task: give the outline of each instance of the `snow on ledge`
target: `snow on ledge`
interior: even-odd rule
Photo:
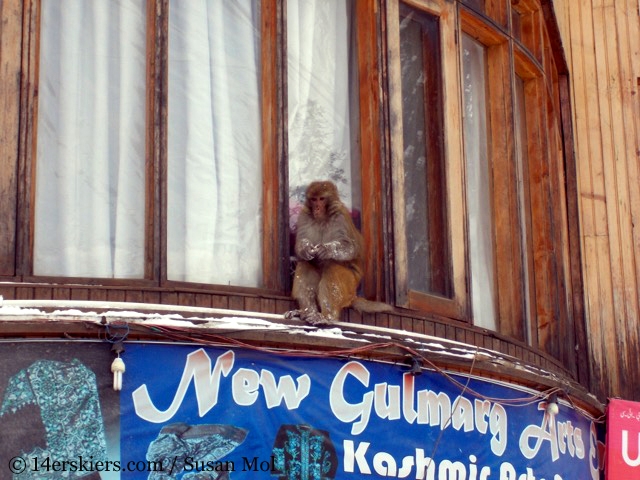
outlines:
[[[10,322],[14,321],[19,322],[32,317],[53,322],[88,322],[105,325],[123,322],[150,326],[186,328],[199,328],[211,330],[269,330],[320,337],[335,338],[346,338],[340,328],[317,328],[301,323],[295,326],[283,323],[283,315],[223,309],[174,305],[121,302],[42,300],[4,300],[0,295],[0,321]]]
[[[434,353],[448,357],[467,360],[479,359],[500,365],[511,365],[522,370],[556,378],[556,374],[544,371],[536,366],[523,364],[522,360],[504,353],[453,340],[403,330],[340,322],[330,327],[319,328],[299,322],[284,322],[283,315],[202,307],[124,302],[41,300],[4,300],[0,296],[0,321],[24,321],[25,317],[36,317],[45,321],[90,322],[102,325],[123,323],[175,328],[202,328],[212,332],[219,331],[267,330],[292,334],[348,340],[366,343],[384,343],[396,341],[407,344],[424,353]]]

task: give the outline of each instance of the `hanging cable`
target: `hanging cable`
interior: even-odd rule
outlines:
[[[405,351],[412,359],[411,373],[421,371],[424,365],[440,374],[462,392],[472,395],[476,398],[515,407],[526,407],[544,400],[555,394],[562,394],[572,405],[576,412],[588,419],[597,422],[602,420],[591,415],[576,406],[565,389],[558,387],[553,387],[521,397],[511,398],[494,397],[485,395],[471,388],[469,376],[464,384],[455,378],[454,375],[444,370],[418,350],[402,343],[397,339],[389,342],[371,343],[357,347],[344,349],[324,350],[287,349],[258,346],[225,336],[208,332],[202,332],[175,326],[135,324],[137,328],[143,329],[148,333],[179,341],[194,342],[209,346],[220,347],[232,346],[260,352],[295,357],[344,357],[363,356],[370,353],[386,349],[395,348]],[[113,342],[119,339],[124,340],[129,332],[129,325],[112,322],[106,325],[107,340]],[[472,362],[472,371],[480,352],[480,347],[476,347]],[[295,327],[287,330],[295,331],[300,329]]]

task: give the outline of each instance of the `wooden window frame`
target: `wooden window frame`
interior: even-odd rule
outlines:
[[[508,24],[508,20],[509,10],[507,4],[507,0],[458,0],[467,10],[476,12],[478,14],[483,16],[495,24],[504,27]]]
[[[512,57],[513,43],[510,36],[496,29],[487,19],[468,9],[460,8],[461,31],[467,33],[486,46],[487,50],[489,137],[489,154],[492,173],[491,184],[493,205],[492,215],[494,228],[496,289],[496,329],[502,334],[525,341],[533,337],[526,324],[526,318],[535,318],[531,302],[536,303],[531,291],[533,282],[530,277],[525,279],[526,272],[533,271],[523,261],[523,248],[529,249],[531,229],[522,232],[522,221],[529,225],[531,221],[529,214],[522,220],[518,186],[518,168],[516,155],[515,114],[515,82],[514,62]],[[528,172],[524,172],[526,197],[529,191]],[[528,199],[525,198],[524,212],[528,211]],[[528,62],[529,71],[537,70]]]
[[[389,270],[385,245],[385,223],[384,219],[387,205],[384,193],[382,146],[384,133],[382,128],[381,93],[381,72],[380,57],[378,48],[380,33],[378,0],[356,0],[357,46],[359,85],[360,131],[360,161],[362,198],[367,200],[362,202],[362,216],[363,220],[361,228],[364,239],[365,251],[364,273],[362,283],[362,291],[367,298],[387,301],[390,297],[388,277]]]
[[[517,94],[515,84],[518,79],[523,83],[524,120],[526,124],[524,134],[526,138],[526,154],[520,167],[523,171],[523,189],[524,205],[520,206],[525,216],[519,220],[526,224],[526,234],[523,240],[523,247],[527,252],[526,256],[527,264],[523,266],[523,275],[525,290],[528,300],[525,304],[525,332],[527,344],[538,345],[537,322],[537,302],[535,273],[536,269],[535,262],[534,239],[532,205],[532,198],[530,177],[532,173],[532,169],[530,153],[537,149],[538,136],[537,132],[539,119],[536,112],[537,98],[532,98],[536,93],[538,88],[536,84],[541,81],[542,73],[530,55],[525,54],[518,45],[514,45],[514,110],[516,105],[515,98]],[[521,148],[516,137],[516,149]],[[520,128],[517,124],[513,128]]]
[[[29,0],[24,11],[24,34],[29,54],[23,61],[23,69],[29,73],[28,86],[20,107],[25,119],[21,133],[24,143],[19,160],[21,182],[24,186],[17,212],[29,212],[28,217],[18,213],[19,232],[15,274],[27,281],[44,282],[142,286],[159,285],[163,286],[180,285],[203,286],[197,283],[172,281],[167,279],[167,177],[167,148],[168,22],[169,0],[147,0],[147,37],[145,160],[145,190],[144,275],[140,279],[47,276],[33,275],[33,260],[35,216],[34,212],[37,127],[37,103],[41,0]],[[246,290],[282,290],[286,269],[282,260],[286,258],[284,238],[286,234],[277,226],[283,223],[284,212],[281,192],[284,184],[280,165],[284,150],[283,129],[278,127],[282,122],[282,88],[278,87],[282,77],[282,50],[280,46],[283,15],[280,2],[275,0],[261,3],[261,38],[269,40],[261,42],[262,68],[261,82],[262,94],[265,101],[262,112],[263,159],[262,164],[264,178],[263,199],[263,240],[262,244],[263,272],[260,287]],[[243,287],[206,284],[217,289],[230,289],[237,290]]]
[[[8,178],[20,191],[16,217],[16,241],[7,246],[16,250],[14,267],[8,266],[1,271],[30,282],[73,283],[113,285],[214,288],[218,290],[283,293],[289,290],[291,281],[289,259],[286,157],[287,153],[286,112],[286,12],[281,0],[262,1],[260,23],[261,35],[262,149],[263,187],[262,198],[263,206],[262,279],[258,288],[193,283],[169,280],[167,276],[167,150],[168,18],[169,0],[147,0],[147,34],[145,164],[145,200],[146,216],[144,238],[144,275],[140,279],[45,276],[33,274],[33,244],[35,220],[34,212],[37,124],[37,107],[40,19],[40,0],[29,0],[24,10],[24,41],[28,54],[22,56],[23,69],[28,75],[19,107],[23,119],[20,130],[21,144],[18,175]],[[382,220],[383,200],[379,193],[382,188],[379,96],[378,35],[377,0],[355,0],[358,23],[357,42],[359,86],[361,169],[363,197],[371,200],[362,204],[363,232],[366,242],[364,293],[371,298],[383,299],[385,295]]]
[[[387,3],[386,22],[388,37],[387,53],[389,96],[391,176],[393,196],[393,217],[395,276],[395,300],[397,305],[412,309],[424,311],[461,320],[465,318],[466,308],[466,299],[464,255],[464,242],[454,241],[464,237],[463,206],[458,192],[462,191],[461,160],[462,147],[461,136],[457,134],[461,128],[460,102],[456,95],[457,61],[450,61],[458,57],[455,38],[456,18],[456,5],[443,1],[404,1],[407,5],[438,17],[440,32],[440,49],[442,97],[445,103],[443,107],[444,147],[446,194],[445,203],[449,228],[449,250],[451,257],[451,297],[447,298],[429,293],[409,290],[405,235],[404,176],[402,152],[402,110],[398,21],[399,17],[399,0],[394,0]]]
[[[496,261],[498,288],[498,332],[524,341],[567,361],[568,368],[575,369],[575,357],[561,345],[563,337],[572,345],[579,332],[573,332],[571,288],[576,280],[571,272],[574,253],[569,243],[568,214],[571,204],[565,184],[567,175],[564,162],[566,140],[563,136],[564,121],[560,102],[561,84],[550,46],[551,38],[543,19],[539,0],[520,0],[516,10],[525,16],[522,38],[513,38],[508,29],[502,34],[490,20],[460,4],[461,30],[470,34],[488,47],[489,97],[500,101],[490,101],[490,123],[496,125],[512,125],[512,129],[502,129],[504,133],[491,132],[491,160],[493,168],[494,207],[496,251],[501,252]],[[512,133],[515,129],[515,83],[518,76],[525,84],[527,163],[524,167],[524,219],[519,215],[515,173],[517,140]],[[527,250],[527,266],[521,262],[523,248]],[[525,231],[521,231],[519,220],[525,222]],[[526,326],[527,315],[531,322]]]
[[[520,36],[513,38],[518,42],[539,61],[542,59],[542,32],[543,28],[542,15],[539,0],[510,0],[510,11],[517,14],[520,18]]]
[[[521,339],[525,336],[520,323],[511,320],[522,316],[521,282],[519,276],[521,268],[521,259],[519,242],[520,234],[517,220],[517,179],[513,148],[514,137],[512,128],[504,128],[503,126],[512,124],[513,115],[510,79],[509,38],[471,10],[460,8],[460,31],[469,35],[485,46],[487,55],[487,76],[488,152],[492,175],[489,187],[493,207],[491,214],[493,222],[495,293],[496,328],[499,332]]]
[[[282,88],[286,81],[285,56],[286,34],[284,34],[286,17],[281,1],[260,1],[261,75],[260,81],[262,104],[261,126],[263,191],[262,197],[262,278],[259,287],[251,288],[213,284],[196,284],[201,287],[225,290],[270,291],[281,291],[287,283],[288,273],[288,232],[280,225],[285,225],[286,211],[284,190],[286,183],[286,175],[283,171],[284,158],[286,154],[285,112],[286,106],[286,88]],[[152,22],[155,41],[155,68],[151,64],[148,69],[153,72],[154,80],[149,84],[154,86],[149,96],[154,107],[153,124],[148,124],[148,131],[160,130],[153,139],[151,149],[156,152],[153,164],[160,166],[155,169],[151,188],[159,183],[157,171],[163,172],[160,176],[161,200],[153,205],[155,227],[149,227],[155,240],[147,251],[153,250],[155,257],[146,261],[154,270],[151,280],[165,286],[193,286],[194,282],[184,282],[167,279],[167,262],[167,151],[168,57],[168,22],[169,0],[147,0],[149,12],[148,19]],[[161,84],[164,88],[156,88],[154,82]]]

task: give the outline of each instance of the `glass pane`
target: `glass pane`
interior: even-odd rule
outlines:
[[[488,151],[486,76],[486,48],[468,35],[463,35],[462,47],[464,86],[464,124],[465,170],[468,224],[469,259],[471,272],[471,287],[473,318],[476,325],[496,330],[494,254],[490,170]]]
[[[262,182],[260,69],[260,29],[258,0],[215,1],[171,0],[169,6],[169,55],[167,257],[169,279],[204,283],[246,286],[260,286],[262,279],[262,235],[261,230]]]
[[[451,297],[451,263],[449,249],[449,232],[447,218],[443,128],[442,95],[439,32],[438,18],[402,5],[400,12],[400,48],[402,87],[403,150],[406,234],[408,263],[408,283],[411,290]]]
[[[34,251],[34,273],[38,275],[119,278],[142,277],[144,273],[145,177],[145,150],[146,6],[144,0],[124,0],[101,2],[41,0],[41,22]]]
[[[524,297],[525,309],[525,337],[528,343],[531,344],[531,299],[529,293],[532,289],[530,268],[531,255],[527,244],[527,240],[530,230],[529,226],[528,205],[527,201],[528,195],[526,189],[527,185],[526,180],[526,173],[528,170],[528,140],[526,118],[526,112],[524,80],[516,76],[515,107],[514,113],[516,126],[516,153],[517,185],[519,208],[519,214],[521,234],[521,246],[524,274],[524,289],[525,293]]]
[[[356,225],[360,228],[360,188],[358,83],[355,27],[354,0],[288,0],[287,4],[288,132],[289,197],[290,219],[292,232],[303,203],[306,186],[314,180],[331,180],[337,185],[342,200],[352,211]]]

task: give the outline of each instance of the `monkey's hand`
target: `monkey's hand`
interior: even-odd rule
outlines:
[[[309,261],[317,257],[318,253],[319,246],[311,244],[310,240],[303,239],[298,246],[296,253],[301,260]]]
[[[348,261],[353,259],[355,255],[355,249],[353,245],[347,242],[341,242],[337,240],[318,245],[316,257],[321,260],[325,260]]]

